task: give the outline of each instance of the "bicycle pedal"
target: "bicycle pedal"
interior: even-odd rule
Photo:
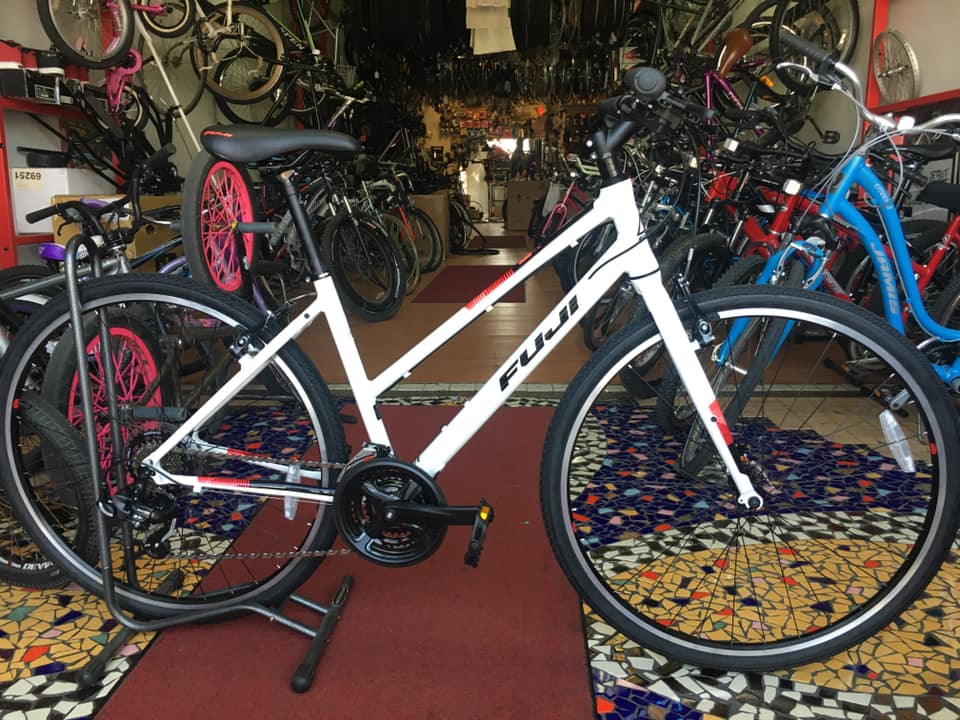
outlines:
[[[484,544],[488,527],[494,519],[495,514],[491,505],[486,500],[482,499],[477,509],[470,540],[464,558],[464,563],[474,568],[478,567],[480,556],[484,548]]]

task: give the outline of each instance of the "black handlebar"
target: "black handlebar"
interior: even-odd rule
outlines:
[[[838,60],[835,53],[786,31],[781,31],[779,37],[780,41],[788,48],[808,58],[827,70],[831,70]]]
[[[63,204],[57,204],[30,212],[25,215],[26,222],[31,223],[36,223],[60,213]]]
[[[119,211],[130,200],[134,216],[133,225],[138,228],[142,221],[139,205],[139,184],[143,174],[148,169],[155,169],[164,163],[176,152],[176,148],[172,143],[168,143],[155,152],[131,174],[128,196],[100,207],[93,207],[79,200],[65,202],[56,204],[27,213],[24,219],[30,224],[61,214],[65,219],[84,223],[88,232],[103,234],[99,223],[99,217]]]

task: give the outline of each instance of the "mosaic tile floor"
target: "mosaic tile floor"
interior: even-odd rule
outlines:
[[[960,564],[955,553],[918,602],[885,631],[846,652],[820,663],[775,673],[705,672],[693,667],[676,664],[629,641],[584,607],[587,646],[593,674],[597,716],[602,720],[697,718],[892,718],[899,720],[927,717],[937,720],[960,717],[960,615],[953,589],[960,585]],[[78,690],[75,677],[89,655],[102,647],[116,627],[102,603],[74,586],[48,591],[4,587],[0,593],[0,716],[5,720],[34,720],[91,717],[149,644],[152,637],[137,634],[110,660],[103,682],[88,691]],[[409,404],[459,404],[463,398],[411,397],[398,402]],[[552,405],[548,387],[539,399],[516,399],[511,405]]]

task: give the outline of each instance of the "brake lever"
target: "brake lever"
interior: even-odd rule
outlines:
[[[777,71],[786,69],[799,71],[808,76],[808,78],[818,85],[824,85],[830,87],[834,87],[840,84],[834,79],[828,84],[815,72],[808,66],[797,63],[786,61],[782,61],[775,66]]]

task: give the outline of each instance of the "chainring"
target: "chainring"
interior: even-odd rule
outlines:
[[[429,526],[413,523],[391,523],[381,516],[380,507],[384,500],[422,504],[426,506],[445,507],[446,502],[442,492],[429,476],[415,466],[393,459],[381,458],[366,461],[348,468],[339,480],[334,499],[337,527],[342,538],[353,550],[374,563],[394,567],[406,566],[422,562],[439,548],[446,535],[447,526]]]

